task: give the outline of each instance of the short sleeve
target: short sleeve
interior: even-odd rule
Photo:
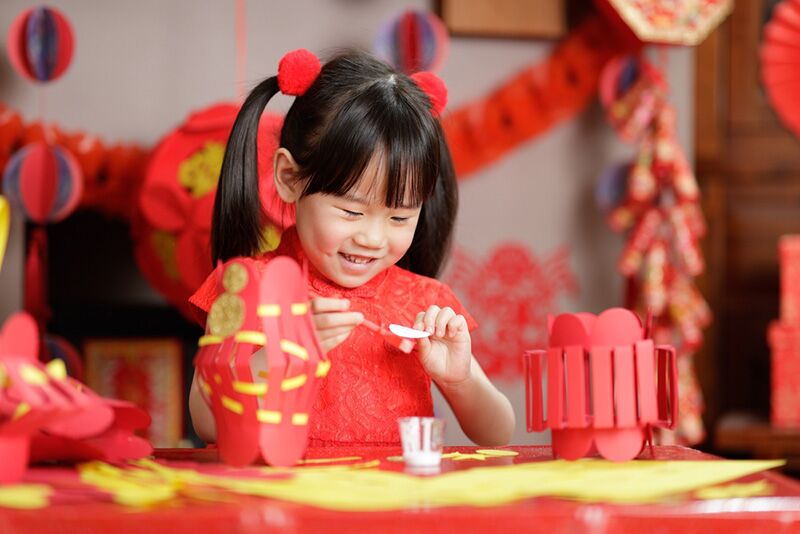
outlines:
[[[446,284],[440,284],[436,305],[443,307],[448,306],[452,308],[456,313],[465,317],[469,331],[475,330],[478,326],[477,321],[472,317],[459,300],[451,289]]]
[[[207,314],[211,306],[218,296],[217,287],[217,276],[216,271],[213,271],[189,299],[193,318],[203,327],[205,327]]]

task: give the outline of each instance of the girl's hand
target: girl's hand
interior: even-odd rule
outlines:
[[[471,374],[470,366],[472,358],[471,345],[471,337],[468,330],[466,319],[461,315],[457,315],[451,307],[440,308],[434,305],[423,312],[418,313],[414,326],[415,329],[424,330],[432,333],[430,337],[418,340],[419,357],[423,366],[432,379],[442,386],[456,385],[470,378]]]
[[[311,299],[311,305],[313,317],[321,347],[326,353],[340,344],[347,338],[351,331],[363,321],[364,317],[360,312],[349,312],[350,301],[346,299],[341,299],[321,297]]]

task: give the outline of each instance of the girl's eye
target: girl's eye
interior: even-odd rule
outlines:
[[[407,222],[410,218],[411,217],[406,217],[394,216],[396,217],[391,217],[392,220],[396,222],[402,223]]]
[[[363,215],[362,213],[349,210],[345,209],[342,209],[342,210],[348,218],[349,217],[357,217]]]

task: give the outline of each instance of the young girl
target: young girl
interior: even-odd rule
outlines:
[[[448,250],[457,207],[457,186],[447,146],[437,117],[446,99],[446,88],[433,73],[420,73],[408,78],[364,53],[350,52],[339,55],[321,67],[310,51],[298,50],[282,58],[277,77],[268,78],[255,87],[242,106],[229,138],[217,191],[212,228],[212,254],[214,262],[249,256],[261,266],[277,255],[288,255],[308,265],[314,319],[321,345],[331,361],[331,369],[320,390],[310,418],[310,445],[399,444],[398,416],[432,416],[431,380],[436,384],[452,408],[467,437],[481,445],[499,445],[509,442],[514,426],[514,413],[508,400],[491,384],[472,354],[470,332],[476,325],[447,286],[435,280]],[[279,91],[296,96],[281,128],[280,147],[274,155],[274,181],[279,198],[294,207],[295,225],[284,232],[278,250],[261,255],[264,214],[259,198],[256,141],[259,120],[268,101]],[[397,323],[432,332],[430,338],[419,340],[414,351],[406,355],[383,341],[383,337],[360,324],[366,319],[381,324]],[[193,382],[189,407],[195,428],[202,439],[214,441],[214,420]],[[202,321],[216,295],[213,274],[190,299]]]

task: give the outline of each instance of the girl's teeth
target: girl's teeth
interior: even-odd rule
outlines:
[[[344,256],[348,261],[359,264],[364,264],[368,263],[372,260],[370,259],[364,258],[360,258],[348,255],[345,254]]]

